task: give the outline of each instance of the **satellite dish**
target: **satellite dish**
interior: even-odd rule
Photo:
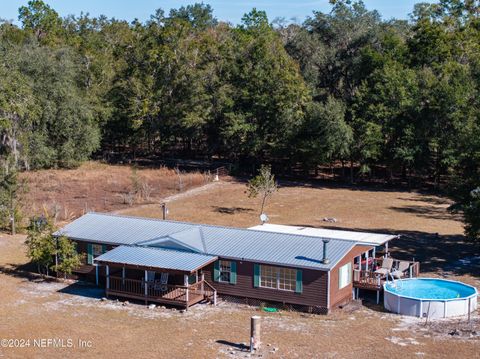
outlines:
[[[268,222],[269,218],[268,217],[265,213],[263,213],[260,215],[260,219],[262,223],[263,224],[267,222]]]

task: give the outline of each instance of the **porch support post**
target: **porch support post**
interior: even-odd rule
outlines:
[[[201,292],[203,296],[204,294],[204,283],[205,277],[203,271],[201,273]]]
[[[148,272],[149,271],[145,270],[145,277],[144,294],[146,298],[148,294]]]
[[[377,297],[376,304],[379,304],[380,298],[380,292],[381,291],[377,290]]]
[[[372,256],[375,261],[376,255],[376,248],[374,245],[373,249],[373,253]]]
[[[368,272],[369,267],[368,262],[369,255],[367,250],[365,253],[366,265],[366,271]]]
[[[184,286],[186,287],[185,290],[186,310],[188,310],[189,302],[189,290],[188,275],[186,274],[184,274]]]
[[[125,267],[122,267],[122,285],[125,285]]]
[[[109,265],[106,265],[106,286],[107,290],[110,289],[110,280],[109,269]]]
[[[95,265],[95,274],[96,284],[98,287],[99,283],[99,272],[98,265]]]
[[[388,240],[385,244],[385,257],[389,256],[388,255],[389,246],[389,242]]]

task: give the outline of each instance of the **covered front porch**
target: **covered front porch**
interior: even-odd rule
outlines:
[[[96,258],[95,262],[99,265],[105,266],[106,281],[106,297],[111,296],[143,301],[148,305],[149,302],[182,307],[186,309],[195,304],[203,301],[216,304],[217,296],[216,289],[205,280],[202,268],[215,261],[217,257],[188,252],[155,248],[135,247],[120,246]]]

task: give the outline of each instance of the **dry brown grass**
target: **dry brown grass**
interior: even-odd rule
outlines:
[[[112,211],[130,206],[126,198],[131,197],[132,204],[157,202],[163,197],[205,184],[211,179],[206,175],[198,172],[194,173],[178,173],[174,170],[166,168],[150,169],[137,169],[137,177],[143,186],[148,186],[148,197],[145,193],[147,188],[140,189],[140,193],[133,193],[131,166],[117,166],[104,164],[97,162],[87,162],[78,168],[70,170],[44,170],[22,173],[21,177],[27,181],[28,192],[25,197],[25,202],[29,203],[24,210],[27,216],[42,213],[45,207],[51,214],[56,211],[60,220],[69,220],[89,211]]]
[[[452,203],[447,199],[432,195],[425,195],[417,192],[377,190],[368,188],[330,187],[317,187],[306,184],[298,185],[285,182],[267,203],[266,210],[271,223],[312,226],[328,226],[340,228],[395,231],[412,230],[431,233],[436,232],[445,235],[458,235],[462,233],[462,224],[459,218],[449,213],[446,208]],[[243,182],[221,182],[209,191],[199,191],[189,196],[183,196],[169,204],[170,219],[243,227],[259,224],[260,200],[249,198],[245,192],[247,188]],[[161,211],[155,206],[143,206],[139,208],[130,208],[121,212],[128,214],[161,218]],[[326,217],[335,217],[338,223],[327,223],[322,220]]]
[[[259,313],[254,309],[225,304],[216,308],[209,306],[195,306],[185,315],[166,309],[150,310],[143,306],[132,305],[125,307],[115,302],[102,302],[87,295],[102,295],[100,290],[76,291],[57,283],[34,282],[7,270],[26,262],[22,244],[23,237],[1,236],[0,241],[0,265],[4,271],[0,276],[0,338],[67,338],[93,340],[93,349],[56,349],[50,348],[0,349],[0,355],[7,358],[46,357],[61,358],[67,355],[76,357],[157,358],[221,358],[244,357],[236,348],[236,344],[248,342],[250,315],[261,314],[263,318],[263,342],[272,346],[264,346],[262,353],[264,358],[452,358],[479,358],[480,340],[476,337],[452,337],[447,333],[458,326],[458,320],[445,322],[444,326],[433,330],[418,320],[405,318],[383,312],[382,307],[372,304],[340,310],[328,316],[310,316],[297,313]],[[333,226],[339,227],[386,230],[410,234],[413,240],[408,245],[416,253],[427,247],[427,253],[432,253],[437,245],[447,252],[454,247],[460,247],[457,256],[479,255],[473,247],[467,247],[461,240],[462,224],[445,210],[449,202],[439,197],[399,191],[354,190],[347,188],[317,188],[305,186],[283,186],[266,208],[273,223],[323,225],[322,217],[335,217],[340,221]],[[244,192],[244,183],[221,181],[170,199],[169,205],[171,219],[239,226],[250,226],[258,223],[258,201],[248,198]],[[158,217],[162,214],[156,205],[127,209],[130,214]],[[480,287],[479,276],[454,272],[448,275]],[[440,233],[438,242],[429,242],[434,232]],[[452,238],[456,238],[451,247],[444,247]],[[431,267],[429,275],[439,275]],[[275,354],[269,352],[274,347],[279,348]],[[446,259],[438,253],[438,259]]]

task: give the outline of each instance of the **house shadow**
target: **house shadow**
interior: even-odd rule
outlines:
[[[60,293],[94,299],[100,299],[105,296],[105,291],[103,288],[95,286],[89,283],[81,281],[77,281],[57,291]]]

